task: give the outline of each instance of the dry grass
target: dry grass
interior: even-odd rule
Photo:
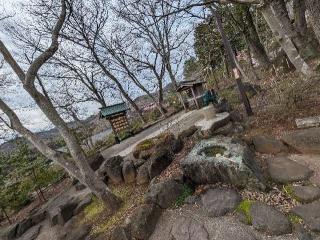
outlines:
[[[83,215],[78,219],[81,219],[80,224],[88,224],[92,226],[91,235],[105,235],[109,232],[116,226],[120,224],[133,212],[135,208],[141,204],[143,200],[143,196],[146,191],[147,187],[146,186],[124,185],[120,185],[112,187],[112,191],[123,200],[123,204],[119,210],[112,216],[108,215],[104,205],[99,199],[95,198],[93,202],[89,206],[85,208]]]
[[[296,128],[295,119],[319,115],[320,109],[320,77],[314,77],[308,80],[302,78],[295,74],[291,73],[278,77],[267,77],[259,83],[262,89],[260,93],[251,100],[251,102],[255,115],[249,120],[250,124],[246,135],[250,136],[258,134],[265,134],[280,137],[287,132]],[[244,111],[243,106],[237,106],[243,113]]]

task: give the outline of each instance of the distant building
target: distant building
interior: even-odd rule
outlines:
[[[176,90],[178,93],[180,97],[181,102],[185,109],[190,109],[195,108],[199,109],[204,106],[203,98],[205,92],[205,88],[204,83],[205,85],[206,81],[192,80],[188,80],[190,81],[183,81],[178,83],[178,86]]]

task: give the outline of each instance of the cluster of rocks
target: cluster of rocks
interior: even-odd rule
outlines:
[[[104,182],[108,183],[110,182],[114,184],[127,183],[125,184],[135,183],[139,185],[148,184],[153,178],[157,176],[171,164],[174,155],[183,149],[183,140],[192,135],[197,129],[193,127],[181,133],[176,139],[172,133],[164,133],[154,138],[145,140],[136,146],[132,154],[125,157],[117,156],[111,158],[103,162],[98,171],[98,175],[102,178]]]
[[[145,195],[143,204],[137,207],[137,208],[126,221],[125,224],[116,227],[112,232],[109,239],[112,240],[143,239],[144,240],[148,239],[153,232],[160,217],[162,212],[166,209],[174,205],[174,204],[180,196],[182,196],[184,189],[184,185],[181,179],[170,179],[162,182],[156,183],[150,185],[148,191]]]
[[[308,154],[320,154],[320,128],[311,128],[309,129],[305,129],[297,130],[290,132],[284,136],[279,140],[273,138],[268,136],[257,136],[253,137],[252,142],[256,151],[261,153],[268,154],[277,154],[281,152],[288,152],[289,150],[293,150],[299,153]]]
[[[0,239],[7,240],[33,240],[37,238],[43,226],[43,224],[47,224],[48,221],[51,227],[57,226],[62,227],[67,230],[61,232],[61,239],[71,239],[76,240],[81,238],[68,238],[68,234],[72,234],[75,232],[70,230],[70,220],[84,210],[84,208],[92,202],[93,196],[90,192],[85,194],[80,194],[79,196],[66,199],[57,206],[51,207],[47,209],[43,210],[41,209],[37,212],[29,215],[29,217],[18,223],[11,225],[0,234]],[[90,233],[88,229],[87,234]]]
[[[198,142],[186,158],[181,164],[184,175],[196,184],[213,184],[219,182],[229,183],[242,188],[249,187],[264,190],[266,187],[261,173],[255,161],[254,155],[249,148],[241,144],[233,142],[232,138],[220,136]],[[213,155],[208,155],[203,152],[207,151],[214,151],[215,148],[220,148],[224,151]]]
[[[38,235],[42,225],[38,225],[47,217],[47,212],[45,211],[41,211],[30,215],[31,216],[18,223],[14,224],[10,226],[2,232],[0,236],[1,237],[0,239],[9,240],[19,239],[24,240],[31,240],[35,239]]]
[[[298,206],[293,206],[289,214],[297,219],[301,219],[310,232],[320,233],[320,187],[311,184],[309,180],[313,176],[313,171],[306,166],[290,159],[287,155],[292,150],[296,152],[308,154],[318,154],[320,147],[320,129],[318,128],[294,131],[284,136],[281,140],[277,140],[270,137],[262,136],[254,137],[252,142],[257,152],[268,154],[276,154],[277,156],[268,157],[266,162],[267,164],[267,173],[272,183],[282,186],[287,195],[299,202]],[[252,215],[253,220],[255,213],[260,215],[264,213],[269,218],[264,220],[274,219],[278,227],[284,224],[288,227],[282,229],[289,230],[288,219],[286,216],[279,217],[280,211],[278,214],[272,214],[275,210],[270,206],[262,208],[260,204],[258,208],[253,205],[250,212]],[[287,233],[284,230],[275,233]],[[261,215],[258,220],[264,219]],[[280,223],[275,220],[277,220],[282,219]],[[313,239],[309,237],[304,239]],[[256,224],[255,220],[252,225]]]

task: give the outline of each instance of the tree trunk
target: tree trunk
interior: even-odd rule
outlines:
[[[9,223],[9,224],[13,224],[12,223],[9,216],[8,215],[4,207],[1,207],[1,209],[5,217]]]
[[[118,88],[121,93],[124,97],[130,104],[135,110],[138,114],[140,118],[143,123],[146,123],[141,110],[134,101],[128,94],[124,89],[121,84],[118,80],[114,75],[110,73],[101,61],[99,57],[93,48],[91,47],[90,42],[87,42],[88,47],[90,50],[95,60],[102,70],[105,75],[113,81],[114,81]]]
[[[296,46],[299,51],[301,51],[305,46],[304,47],[304,42],[302,38],[299,34],[295,29],[289,17],[287,9],[284,0],[272,0],[270,4],[272,10],[279,23],[282,28],[284,33],[288,35],[288,37],[292,39],[293,42]]]
[[[312,24],[313,30],[319,43],[320,43],[320,19],[319,15],[320,11],[320,1],[318,0],[305,0],[306,7],[309,12],[310,16],[310,19]]]
[[[212,13],[216,20],[216,25],[219,32],[221,36],[223,43],[224,46],[227,52],[227,55],[231,64],[232,69],[235,71],[239,71],[239,65],[237,62],[237,60],[230,43],[225,33],[222,23],[221,18],[217,12],[216,12],[211,6],[210,9]],[[235,76],[236,81],[241,98],[246,110],[247,115],[249,116],[253,115],[252,109],[248,98],[244,89],[244,87],[241,79],[241,75],[239,72],[239,76]]]
[[[293,5],[294,19],[294,23],[295,27],[301,36],[306,36],[306,38],[308,33],[307,28],[306,13],[306,9],[305,0],[293,0]]]
[[[291,62],[295,67],[297,71],[307,76],[311,76],[313,73],[312,69],[309,66],[301,56],[299,53],[297,48],[293,41],[287,33],[283,28],[283,24],[280,24],[281,20],[274,14],[270,5],[265,5],[261,10],[264,17],[270,28],[275,36],[279,42],[282,48],[286,53]]]
[[[255,25],[254,22],[252,15],[250,11],[250,7],[246,6],[245,7],[245,14],[246,24],[247,30],[246,28],[244,32],[246,40],[251,51],[253,56],[255,57],[262,67],[267,67],[267,69],[270,65],[270,60],[264,46],[262,44]]]

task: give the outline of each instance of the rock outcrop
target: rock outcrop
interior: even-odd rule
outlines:
[[[263,179],[252,152],[247,147],[237,143],[233,143],[231,138],[223,137],[216,137],[209,140],[203,140],[197,143],[186,159],[181,162],[181,166],[185,177],[189,178],[192,181],[197,184],[211,184],[219,182],[224,182],[233,184],[236,186],[241,187],[258,188],[264,190],[265,186]]]
[[[223,216],[234,211],[239,204],[241,200],[240,196],[235,190],[229,189],[215,188],[217,189],[211,189],[206,192],[202,197],[201,200],[202,200],[202,204],[209,217],[218,217]]]
[[[309,128],[311,129],[307,129],[294,131],[288,134],[281,139],[285,142],[285,143],[301,153],[310,154],[320,154],[320,128]]]

